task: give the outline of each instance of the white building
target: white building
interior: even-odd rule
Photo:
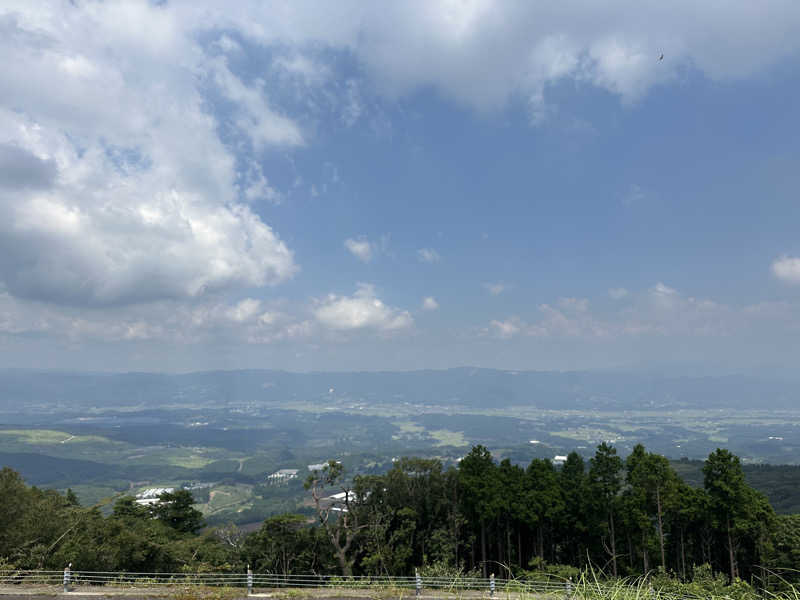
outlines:
[[[566,462],[567,458],[567,456],[563,455],[555,455],[553,459],[553,463],[558,465],[562,465]]]
[[[144,499],[157,498],[165,493],[173,493],[175,490],[175,488],[169,487],[167,488],[152,488],[146,489],[136,494],[136,499]]]
[[[267,483],[271,485],[279,485],[287,483],[291,480],[297,478],[299,469],[280,469],[266,478]]]
[[[136,494],[136,504],[143,505],[152,505],[160,502],[160,496],[165,493],[174,493],[175,488],[170,487],[168,488],[150,488],[142,491]]]
[[[322,506],[327,506],[332,512],[347,512],[347,504],[356,502],[357,499],[354,491],[351,490],[347,492],[343,491],[321,499]]]

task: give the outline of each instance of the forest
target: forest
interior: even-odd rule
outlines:
[[[332,460],[305,483],[316,518],[288,513],[265,520],[257,531],[246,532],[233,525],[206,528],[188,490],[166,493],[155,506],[140,506],[130,495],[114,498],[112,507],[81,507],[74,494],[28,486],[16,471],[4,467],[0,475],[0,569],[62,568],[70,561],[79,570],[147,572],[243,571],[249,563],[259,573],[333,573],[343,575],[406,575],[421,567],[423,571],[521,577],[551,574],[567,578],[589,568],[610,578],[653,574],[688,582],[704,568],[730,581],[761,582],[800,561],[800,515],[776,515],[765,496],[746,484],[739,458],[723,448],[711,453],[703,465],[703,487],[692,487],[679,478],[666,458],[639,445],[623,461],[614,447],[603,442],[588,461],[573,451],[560,467],[545,459],[534,459],[524,468],[506,459],[496,462],[487,448],[477,445],[454,467],[445,469],[437,459],[401,458],[385,474],[348,476],[341,464]]]

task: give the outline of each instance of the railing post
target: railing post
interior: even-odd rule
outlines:
[[[566,600],[568,600],[571,598],[572,590],[572,582],[571,577],[568,577],[568,578],[565,583],[566,596]]]
[[[253,582],[253,573],[249,565],[248,564],[247,569],[247,594],[250,595],[252,594]]]
[[[69,586],[71,578],[71,564],[70,562],[66,568],[65,566],[63,577],[63,592],[66,593],[69,591]]]
[[[421,577],[417,568],[415,568],[415,596],[417,597],[421,596],[422,586],[422,581]]]
[[[493,572],[490,576],[489,587],[490,585],[490,597],[494,597],[495,591],[495,576]]]

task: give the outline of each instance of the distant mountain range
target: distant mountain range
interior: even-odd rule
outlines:
[[[645,374],[613,372],[558,372],[512,371],[472,368],[400,372],[321,372],[299,373],[271,370],[213,371],[184,374],[131,373],[109,374],[16,370],[0,370],[0,410],[12,410],[24,407],[75,409],[97,406],[121,406],[158,407],[166,404],[231,406],[253,403],[280,404],[293,401],[327,402],[348,400],[387,405],[402,403],[460,407],[523,406],[546,409],[607,410],[666,410],[702,408],[717,409],[787,409],[800,407],[800,383],[748,376],[670,377]]]

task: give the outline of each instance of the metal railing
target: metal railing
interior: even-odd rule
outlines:
[[[570,599],[613,597],[618,598],[619,587],[600,583],[576,583],[560,580],[536,580],[466,577],[425,577],[418,574],[411,576],[360,576],[344,577],[335,575],[258,573],[164,573],[80,571],[68,568],[63,571],[31,570],[0,570],[0,585],[21,584],[45,586],[63,586],[64,592],[85,586],[114,586],[128,588],[155,588],[165,586],[199,586],[245,588],[251,594],[253,589],[306,588],[328,588],[361,589],[374,588],[414,590],[418,596],[423,592],[450,593],[476,592],[487,596],[516,595],[549,595],[554,597]],[[669,594],[629,584],[624,590],[640,600],[697,600],[697,597]]]

